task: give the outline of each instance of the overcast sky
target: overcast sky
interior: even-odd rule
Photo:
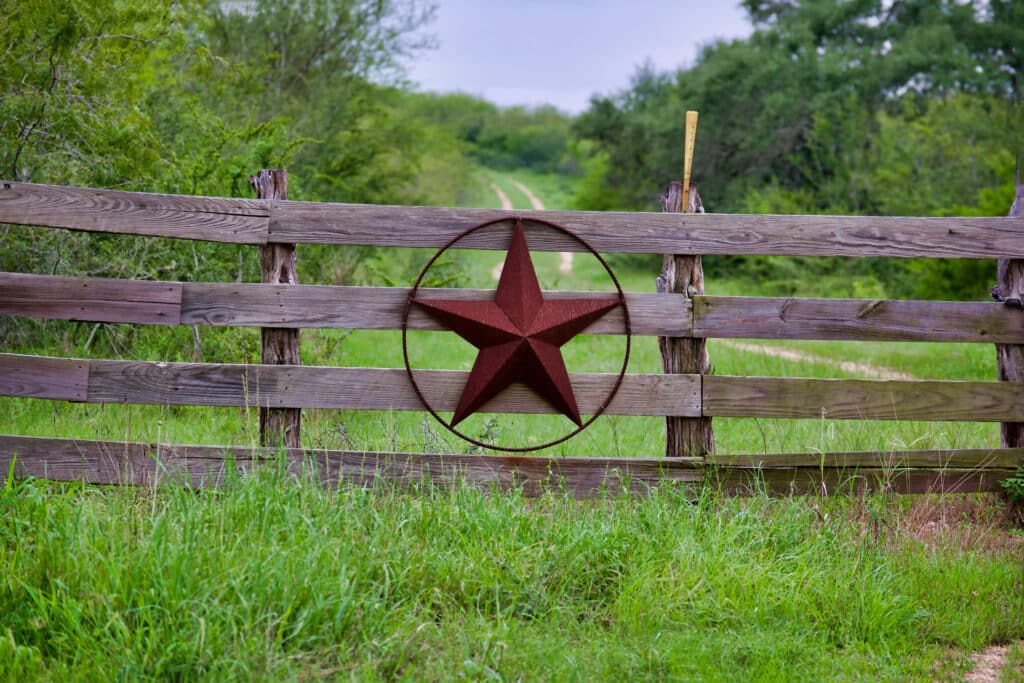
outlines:
[[[438,0],[437,19],[429,30],[438,38],[439,48],[426,52],[409,65],[409,76],[422,90],[463,92],[478,95],[501,105],[550,103],[571,114],[583,111],[593,93],[609,94],[628,87],[631,74],[649,58],[660,71],[694,63],[699,47],[717,38],[744,37],[752,30],[737,2],[726,0],[620,0]]]

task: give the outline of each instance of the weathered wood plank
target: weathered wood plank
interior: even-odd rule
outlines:
[[[136,193],[0,182],[0,222],[100,231],[253,244],[272,242],[394,246],[440,247],[465,230],[489,219],[533,216],[553,222],[575,232],[600,252],[783,255],[881,256],[885,257],[1024,258],[1024,218],[811,216],[640,213],[634,212],[527,211],[264,201]],[[527,238],[533,250],[581,251],[579,244],[525,220]],[[465,240],[464,248],[506,249],[511,227],[481,233]]]
[[[0,395],[7,396],[40,398],[81,402],[88,400],[89,361],[85,360],[19,355],[0,354]]]
[[[409,288],[217,283],[158,282],[0,273],[0,314],[101,322],[302,328],[399,329]],[[626,293],[633,335],[686,335],[689,329],[689,307],[681,295]],[[423,288],[422,297],[464,300],[493,300],[494,290]],[[623,312],[618,307],[583,331],[587,334],[624,334]],[[415,307],[410,313],[409,330],[441,330],[445,328]],[[603,298],[608,293],[596,292],[545,291],[545,298]]]
[[[269,207],[256,200],[216,198],[89,189],[0,181],[0,222],[100,232],[155,236],[245,244],[266,244],[269,220]]]
[[[991,421],[1024,420],[1024,382],[934,381],[897,381],[719,376],[705,376],[703,384],[703,414],[713,416],[831,419],[918,420],[951,421]]]
[[[522,216],[530,249],[550,251],[582,251],[575,241],[529,221],[530,216],[550,221],[574,232],[599,252],[769,255],[987,258],[1024,255],[1024,220],[1006,217],[980,218],[743,215],[737,214],[670,214],[631,212],[516,211],[289,202],[272,205],[270,239],[290,242],[439,248],[472,226],[495,218]],[[459,242],[461,248],[506,250],[511,235],[511,221],[507,227],[482,231]]]
[[[885,469],[841,469],[821,470],[810,468],[737,469],[723,468],[708,476],[708,485],[730,495],[743,495],[763,492],[773,496],[808,495],[834,495],[878,493],[920,494],[997,492],[1002,490],[999,482],[1011,475],[1014,470],[987,469],[979,470],[940,470],[918,469],[893,470]]]
[[[782,468],[797,467],[835,469],[865,468],[878,470],[914,468],[949,469],[1015,469],[1024,464],[1024,448],[996,448],[992,449],[908,450],[820,453],[785,453],[710,455],[705,460],[710,465],[738,468]]]
[[[696,296],[693,305],[693,334],[700,337],[717,338],[810,339],[833,340],[975,342],[984,343],[1024,341],[1024,311],[1001,304],[983,302],[917,301]]]
[[[399,329],[410,289],[389,287],[349,287],[298,285],[285,287],[270,285],[203,283],[183,283],[182,323],[212,325],[272,325],[280,327],[375,329]],[[626,297],[633,335],[681,334],[688,329],[689,310],[681,295],[627,293]],[[422,297],[461,300],[492,300],[495,290],[425,288],[419,291]],[[624,324],[621,308],[617,308],[584,330],[585,334],[623,334]],[[443,330],[443,326],[417,308],[410,311],[409,330]],[[545,298],[602,298],[609,294],[600,292],[544,291]]]
[[[55,276],[0,272],[0,315],[116,323],[179,324],[182,298],[182,282],[160,282]]]
[[[583,458],[359,452],[334,450],[288,449],[284,452],[289,472],[296,474],[304,471],[319,475],[321,482],[332,487],[345,483],[366,486],[382,481],[406,485],[428,481],[445,486],[459,481],[504,487],[521,485],[526,494],[533,495],[547,489],[565,490],[581,496],[628,490],[638,491],[669,482],[699,482],[703,474],[691,462],[648,459]],[[0,435],[0,471],[7,473],[15,456],[15,477],[34,477],[60,481],[80,481],[97,484],[151,486],[170,481],[198,488],[215,487],[231,477],[267,463],[276,463],[281,451],[275,449],[223,446],[195,446],[143,443],[57,439]]]
[[[22,377],[26,371],[47,376],[58,374],[51,368],[80,363],[88,366],[88,402],[168,405],[241,406],[391,410],[419,410],[423,409],[402,369],[138,362],[128,361],[55,359],[32,356],[0,354],[0,394],[9,389],[10,395],[27,396],[39,382],[28,385]],[[609,414],[665,416],[675,414],[700,415],[699,379],[688,375],[626,375],[620,390],[605,412]],[[417,370],[416,379],[438,411],[454,411],[468,373],[457,371]],[[606,398],[616,379],[616,374],[570,374],[581,414],[593,414]],[[483,412],[551,413],[551,407],[527,388],[515,384],[484,407]],[[39,395],[43,398],[65,398],[61,396]]]
[[[547,490],[566,490],[580,496],[643,490],[667,483],[701,484],[706,477],[697,460],[583,458],[359,452],[315,449],[288,449],[284,455],[289,473],[314,473],[329,487],[345,483],[366,487],[380,481],[406,485],[429,481],[443,486],[460,481],[503,487],[520,485],[528,496]],[[167,481],[199,488],[215,488],[226,480],[267,463],[277,463],[281,452],[275,449],[222,446],[194,446],[128,442],[76,440],[0,435],[0,471],[9,472],[13,460],[15,476],[112,485],[154,486]],[[733,468],[723,466],[713,469],[707,479],[710,485],[733,495],[765,491],[774,495],[808,494],[829,495],[869,490],[902,493],[979,492],[1000,490],[999,482],[1015,470],[993,467],[958,470],[863,468],[836,469],[796,468]]]

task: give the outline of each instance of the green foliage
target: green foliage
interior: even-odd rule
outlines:
[[[442,94],[422,93],[407,95],[406,104],[410,115],[427,124],[443,130],[453,139],[463,144],[464,148],[475,161],[489,167],[505,170],[530,170],[543,173],[562,172],[573,174],[577,172],[576,160],[571,153],[570,134],[570,118],[551,106],[529,108],[517,106],[501,108],[473,96],[457,93]]]
[[[422,47],[417,31],[433,12],[427,3],[311,0],[245,5],[233,2],[148,0],[75,3],[59,0],[3,2],[0,43],[5,46],[5,67],[0,76],[0,176],[15,180],[186,194],[250,196],[246,177],[260,168],[289,166],[292,170],[292,196],[343,201],[401,201],[425,150],[421,132],[398,113],[388,90],[369,81],[395,71],[396,57]],[[0,267],[4,270],[144,279],[238,281],[258,280],[258,263],[249,247],[9,227],[0,231]],[[337,269],[327,250],[312,248],[303,271],[318,267],[314,280],[328,281]],[[23,322],[4,322],[11,343],[26,344],[41,327]]]
[[[694,66],[666,75],[646,66],[638,70],[629,89],[615,96],[595,99],[575,124],[575,133],[589,143],[586,181],[581,186],[581,207],[656,210],[657,189],[680,175],[681,112],[695,108],[702,114],[693,173],[706,207],[714,212],[875,214],[882,215],[1004,215],[1012,202],[1012,159],[1024,143],[1020,79],[1021,3],[899,2],[888,8],[874,1],[807,0],[800,2],[748,2],[743,3],[756,29],[750,38],[705,46]],[[892,263],[874,260],[853,267],[833,258],[819,260],[820,269],[803,260],[709,258],[712,272],[769,282],[769,288],[788,290],[789,270],[813,288],[823,272],[858,278],[869,289],[890,295],[963,299],[985,299],[994,274],[992,263],[966,260]],[[856,288],[829,281],[836,294]]]
[[[1011,500],[1016,504],[1024,509],[1024,467],[1020,467],[1014,476],[1007,478],[1000,482],[1001,485]]]

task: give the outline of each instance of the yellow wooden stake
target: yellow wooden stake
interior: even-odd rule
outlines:
[[[688,208],[688,198],[693,156],[698,122],[698,111],[687,111],[685,118],[685,131],[682,204],[681,211],[685,213]]]

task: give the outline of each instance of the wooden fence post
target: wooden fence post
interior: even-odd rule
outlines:
[[[1014,259],[999,259],[998,264],[996,286],[992,288],[992,293],[997,299],[1011,303],[1019,307],[1024,307],[1024,260]],[[1014,344],[996,344],[998,375],[1000,381],[1024,381],[1024,345]],[[1012,448],[1024,447],[1024,423],[1016,422],[1003,422],[1001,426],[1001,439],[1003,447]],[[1021,182],[1020,173],[1020,163],[1018,158],[1015,180],[1015,200],[1009,213],[1009,217],[1024,217],[1024,186]]]
[[[714,452],[714,440],[711,419],[707,417],[691,418],[670,416],[666,418],[666,457],[705,456]],[[678,293],[683,295],[691,309],[693,297],[704,293],[704,280],[701,255],[679,255],[665,254],[663,258],[663,269],[657,280],[657,292],[662,293]],[[659,342],[663,363],[663,369],[666,374],[709,374],[710,366],[705,340],[701,338],[660,337]],[[703,207],[695,183],[690,183],[687,195],[687,207],[683,207],[683,184],[677,181],[670,184],[666,193],[661,199],[664,212],[703,213]]]
[[[274,408],[260,407],[260,444],[264,446],[301,448],[301,410],[297,408]],[[270,243],[260,248],[261,279],[262,283],[283,284],[297,284],[296,263],[296,249],[294,244]],[[287,328],[261,328],[261,360],[263,364],[276,365],[299,365],[299,330]],[[287,200],[287,169],[265,169],[248,179],[258,199]],[[258,392],[258,386],[249,389]]]

